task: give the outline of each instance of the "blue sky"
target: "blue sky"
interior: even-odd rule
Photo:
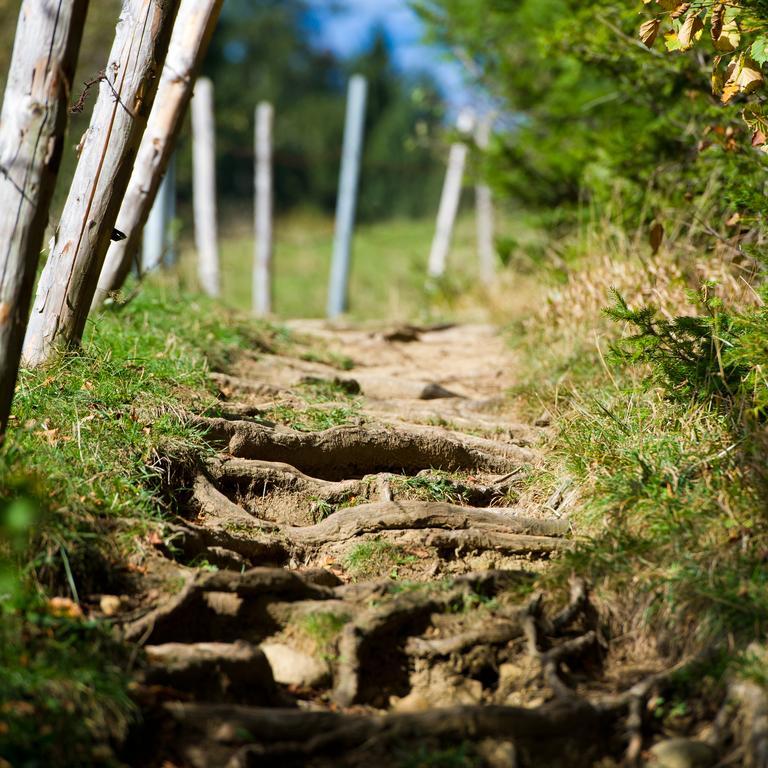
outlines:
[[[343,56],[351,55],[364,50],[370,40],[372,32],[378,25],[386,29],[393,43],[393,54],[396,64],[405,71],[425,70],[433,74],[443,86],[447,96],[457,105],[467,100],[467,93],[463,86],[462,76],[459,64],[446,58],[443,52],[423,43],[423,29],[419,19],[409,6],[407,0],[312,0],[312,5],[321,21],[320,42]]]

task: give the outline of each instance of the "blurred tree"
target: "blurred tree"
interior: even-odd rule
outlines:
[[[496,186],[527,206],[561,214],[574,210],[577,201],[588,202],[592,211],[611,209],[617,220],[635,226],[665,204],[689,210],[692,215],[714,179],[720,193],[707,199],[708,213],[726,216],[735,206],[754,218],[767,210],[761,191],[765,160],[751,148],[739,114],[742,105],[736,103],[725,108],[711,95],[702,53],[665,54],[645,48],[637,37],[642,3],[594,0],[413,0],[437,41],[457,52],[477,79],[501,104],[513,126],[496,146],[494,159],[486,165]]]
[[[318,22],[305,0],[227,0],[203,72],[215,82],[218,188],[230,208],[241,202],[243,210],[250,208],[253,188],[253,112],[258,101],[269,100],[276,106],[275,147],[276,204],[278,212],[305,205],[331,213],[335,207],[343,128],[347,77],[356,70],[369,77],[370,94],[359,211],[361,218],[422,214],[433,211],[443,169],[432,148],[442,123],[442,104],[436,85],[424,76],[411,78],[397,71],[391,61],[391,46],[382,30],[373,35],[369,50],[347,63],[316,46]],[[72,98],[73,103],[83,90],[82,82],[93,79],[105,67],[121,0],[91,1]],[[89,122],[95,91],[87,100],[83,113],[72,116],[59,186],[53,208],[54,216],[65,195],[77,159],[75,149]],[[0,87],[4,85],[21,0],[0,0]],[[191,199],[191,156],[188,130],[181,140],[178,179],[182,202]]]
[[[258,101],[265,99],[275,104],[275,178],[277,211],[308,205],[331,213],[335,206],[343,129],[347,78],[355,70],[369,77],[369,96],[365,150],[359,210],[362,218],[402,214],[419,215],[435,205],[428,192],[438,188],[441,170],[428,141],[414,141],[418,131],[423,137],[436,134],[441,123],[441,107],[435,84],[421,79],[413,80],[396,71],[392,64],[390,44],[382,30],[374,34],[368,51],[346,63],[314,44],[316,20],[303,0],[227,0],[204,70],[215,83],[219,185],[222,196],[250,202],[253,183],[253,110]]]

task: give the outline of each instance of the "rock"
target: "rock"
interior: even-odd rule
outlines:
[[[108,617],[114,616],[118,613],[121,605],[121,597],[114,595],[103,595],[100,599],[100,609],[103,614]]]
[[[419,396],[419,399],[424,400],[446,399],[453,398],[458,398],[462,396],[447,389],[436,383],[432,382],[424,386]]]
[[[274,678],[277,683],[311,688],[320,686],[328,680],[329,672],[327,664],[309,655],[296,650],[284,644],[278,643],[265,643],[260,646],[271,667]]]
[[[152,685],[163,685],[209,701],[228,702],[258,705],[266,705],[275,702],[277,691],[270,666],[263,652],[258,648],[242,641],[231,643],[169,643],[145,647],[148,668],[145,673],[145,683]]]
[[[417,691],[412,691],[403,698],[391,697],[390,702],[393,710],[397,712],[416,712],[428,710],[431,706],[429,700],[421,693]]]
[[[674,738],[658,742],[649,750],[650,758],[646,765],[650,768],[710,768],[716,764],[717,758],[715,750],[709,745],[701,741],[684,738]]]

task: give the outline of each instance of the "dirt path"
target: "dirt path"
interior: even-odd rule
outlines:
[[[193,476],[188,503],[159,548],[167,557],[153,559],[147,577],[158,586],[124,623],[125,635],[145,645],[147,662],[140,681],[146,726],[133,745],[133,764],[145,766],[503,766],[588,765],[608,748],[617,719],[626,713],[630,699],[596,702],[586,695],[603,656],[594,616],[582,585],[574,583],[571,605],[552,616],[540,594],[532,594],[533,575],[569,543],[569,526],[558,497],[538,507],[524,501],[525,470],[535,462],[542,429],[518,423],[504,393],[514,380],[514,361],[502,338],[487,326],[373,330],[331,330],[319,323],[296,323],[292,330],[306,340],[298,356],[247,355],[230,375],[215,376],[224,401],[217,416],[195,417],[217,451]]]

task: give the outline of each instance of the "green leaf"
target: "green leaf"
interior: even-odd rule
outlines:
[[[759,36],[753,43],[750,50],[750,56],[758,64],[762,65],[768,62],[768,36]]]

